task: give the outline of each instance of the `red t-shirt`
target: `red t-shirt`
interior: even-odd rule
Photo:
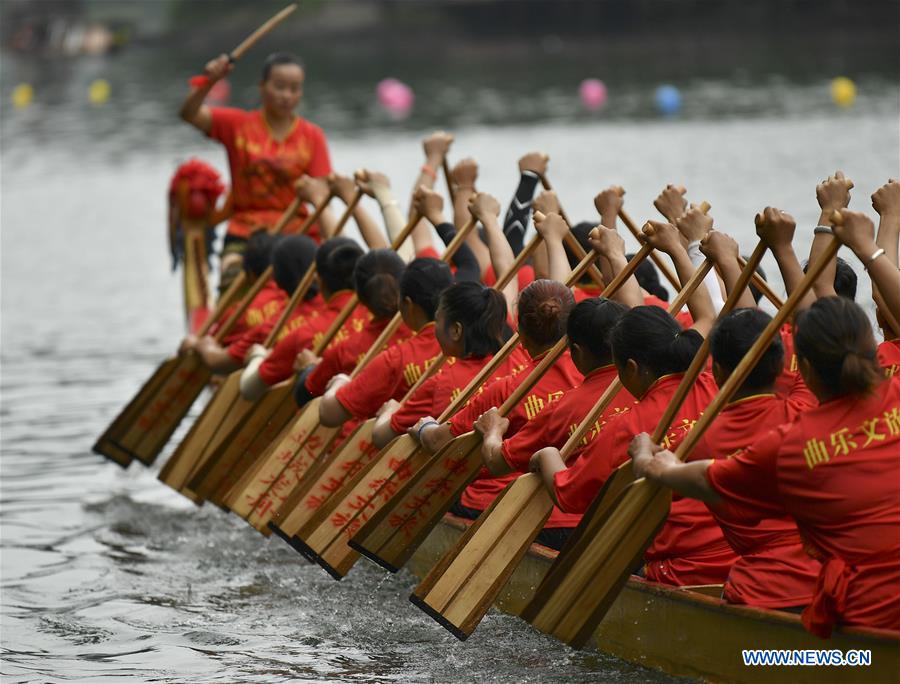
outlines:
[[[251,328],[261,323],[282,310],[287,300],[287,295],[271,278],[253,299],[245,311],[222,341],[223,346],[227,346],[234,342]],[[209,334],[215,335],[220,322],[224,323],[239,304],[234,304],[227,308],[217,323],[210,327]]]
[[[330,379],[340,373],[351,373],[381,334],[388,323],[388,319],[372,319],[363,324],[360,330],[351,332],[347,338],[336,344],[332,343],[325,351],[316,367],[306,376],[305,385],[308,392],[313,396],[322,396]],[[402,323],[387,342],[384,348],[388,348],[410,338],[413,333]],[[355,329],[357,320],[353,323]]]
[[[338,315],[354,294],[351,290],[344,290],[333,294],[320,310],[317,316],[309,318],[294,328],[280,339],[259,367],[258,372],[260,379],[266,384],[270,386],[287,379],[293,374],[293,365],[297,355],[303,350],[314,346],[330,327]],[[346,339],[353,329],[362,329],[371,314],[363,305],[357,305],[332,342],[339,339]]]
[[[776,381],[775,390],[777,396],[784,398],[790,396],[792,389],[797,383],[802,381],[799,371],[797,358],[794,347],[793,336],[793,327],[791,323],[786,323],[781,327],[780,332],[781,339],[784,350],[784,366],[783,371]]]
[[[702,503],[692,500],[675,497],[666,522],[645,554],[645,576],[652,581],[676,585],[710,584],[724,581],[737,557],[725,541],[720,529]],[[555,478],[555,493],[562,509],[574,512],[585,512],[612,471],[628,459],[627,449],[634,435],[643,432],[652,433],[684,375],[680,373],[661,377],[630,411],[610,421],[606,427],[579,455],[571,467],[558,473]],[[667,448],[674,448],[691,428],[718,390],[710,373],[700,373],[675,417],[663,443]]]
[[[557,401],[551,403],[535,417],[513,435],[506,435],[501,447],[501,454],[512,469],[518,472],[527,472],[531,456],[543,447],[552,446],[561,449],[596,401],[617,377],[615,366],[610,365],[596,369],[587,375],[582,383],[566,393]],[[599,433],[611,418],[630,410],[635,401],[628,391],[621,388],[603,414],[599,417],[581,443],[586,445]],[[555,507],[551,515],[552,527],[574,528],[580,522],[581,514],[564,513]]]
[[[403,433],[421,418],[427,416],[439,416],[491,359],[490,356],[477,358],[448,358],[438,373],[429,379],[394,412],[390,421],[391,429],[396,433]],[[520,372],[528,363],[528,359],[516,348],[508,356],[484,385],[511,374]]]
[[[805,554],[795,522],[787,515],[760,519],[757,509],[732,503],[729,507],[709,506],[709,510],[722,529],[725,538],[739,557],[729,573],[725,586],[724,596],[728,601],[763,608],[780,608],[804,606],[811,600],[820,564]],[[796,393],[788,399],[777,398],[774,394],[755,395],[731,403],[724,409],[697,444],[688,460],[712,459],[717,460],[732,458],[742,453],[759,435],[761,426],[776,426],[794,421],[799,413],[816,405],[814,396],[799,382]]]
[[[760,518],[789,513],[796,521],[807,551],[822,563],[813,601],[803,615],[804,625],[814,633],[826,637],[836,623],[900,630],[900,479],[896,474],[900,449],[900,377],[895,376],[879,385],[870,397],[850,396],[828,401],[799,415],[795,421],[766,434],[735,458],[714,461],[707,470],[708,482],[723,500],[718,506],[724,512],[757,510]]]
[[[282,141],[275,140],[261,109],[249,111],[234,108],[212,107],[212,122],[209,137],[222,143],[227,151],[231,175],[231,192],[234,211],[228,226],[228,234],[245,238],[259,225],[272,227],[295,198],[293,183],[302,176],[324,177],[332,171],[329,153],[324,133],[319,127],[300,117],[296,117],[291,130]],[[301,208],[297,217],[286,226],[284,233],[294,232],[307,215],[306,208]],[[314,225],[309,232],[311,237],[318,239],[318,229]]]
[[[879,345],[877,352],[877,356],[879,363],[885,370],[886,376],[890,378],[900,373],[900,339],[886,340]]]
[[[251,328],[227,347],[227,352],[235,362],[243,366],[247,353],[254,344],[263,344],[275,326],[286,306],[287,299],[265,321]],[[303,325],[310,319],[319,315],[319,309],[325,304],[319,294],[299,304],[295,309],[276,337],[276,343],[298,327]]]
[[[583,378],[574,365],[567,349],[556,362],[548,369],[522,401],[517,404],[507,416],[510,422],[506,435],[513,436],[551,403],[557,401],[567,392],[582,382]],[[493,407],[499,407],[519,386],[539,363],[542,357],[536,357],[518,373],[504,377],[487,386],[484,391],[472,399],[467,406],[453,417],[450,422],[451,432],[456,436],[471,431],[474,423],[481,414]],[[462,493],[460,501],[466,507],[477,510],[485,510],[507,484],[517,477],[515,473],[498,477],[493,476],[483,467],[478,476]],[[559,511],[554,512],[546,524],[549,528],[571,526],[569,521],[560,517]]]
[[[441,352],[440,347],[435,336],[435,325],[432,321],[407,340],[388,348],[377,356],[350,382],[341,387],[336,394],[338,401],[355,419],[366,419],[372,417],[387,400],[392,399],[400,400]]]

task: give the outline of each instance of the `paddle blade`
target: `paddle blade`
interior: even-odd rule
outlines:
[[[392,572],[398,571],[407,561],[468,484],[477,474],[482,466],[480,450],[481,434],[470,432],[455,439],[434,455],[351,539],[350,546]]]
[[[539,476],[530,474],[518,478],[508,486],[466,531],[457,542],[429,573],[410,596],[410,600],[458,638],[464,640],[472,633],[493,603],[552,513],[553,504]]]
[[[533,615],[531,622],[537,628],[577,648],[586,644],[655,536],[667,518],[671,499],[671,491],[642,480],[629,485],[594,538],[588,541],[582,554],[573,562],[540,611]]]
[[[418,443],[407,435],[402,435],[384,449],[341,488],[316,514],[300,532],[312,558],[336,578],[344,577],[359,558],[359,553],[348,545],[349,539],[371,515],[399,489],[427,460],[426,454],[420,449]]]

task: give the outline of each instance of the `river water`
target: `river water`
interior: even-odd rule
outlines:
[[[90,60],[69,64],[6,60],[2,86],[2,474],[2,666],[5,681],[284,681],[656,681],[666,676],[595,653],[573,652],[509,616],[492,611],[468,643],[459,643],[408,603],[411,575],[388,576],[363,561],[342,583],[336,583],[277,539],[267,541],[213,507],[195,508],[155,480],[158,467],[121,470],[89,452],[95,438],[182,334],[179,279],[169,271],[165,242],[165,191],[176,162],[197,154],[225,171],[223,152],[174,120],[182,81],[156,92],[159,75],[152,57],[136,53],[113,60]],[[752,216],[767,203],[790,211],[805,228],[816,221],[815,183],[839,167],[856,181],[852,207],[870,209],[868,195],[889,176],[900,174],[897,82],[874,77],[863,81],[855,108],[839,112],[829,103],[826,83],[792,84],[778,77],[755,83],[691,83],[683,88],[687,109],[680,119],[658,120],[637,85],[601,118],[578,113],[570,94],[551,84],[535,95],[486,85],[463,107],[461,85],[424,84],[424,112],[405,124],[392,124],[370,106],[371,84],[336,94],[311,83],[307,113],[329,131],[334,166],[348,172],[363,165],[388,172],[402,197],[421,165],[420,137],[435,126],[452,127],[457,139],[450,158],[474,155],[482,165],[479,186],[507,201],[516,184],[516,158],[534,148],[551,154],[550,176],[572,218],[593,218],[591,197],[612,182],[626,187],[626,208],[638,222],[652,216],[651,198],[668,182],[683,183],[694,201],[709,200],[718,226],[736,236],[747,253],[753,246]],[[10,88],[23,79],[37,84],[38,102],[25,111],[8,108]],[[87,84],[100,75],[111,80],[114,95],[105,107],[93,108],[84,101]],[[799,252],[807,250],[810,230],[798,236]],[[862,279],[858,301],[868,303],[868,283]],[[252,103],[252,90],[235,93],[242,104]],[[772,281],[781,283],[771,262],[766,263]]]

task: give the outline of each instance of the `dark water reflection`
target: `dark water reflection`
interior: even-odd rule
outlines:
[[[2,663],[0,673],[10,681],[324,681],[647,681],[664,677],[598,654],[572,652],[504,614],[492,613],[468,643],[458,643],[408,604],[411,576],[387,576],[364,563],[339,584],[278,541],[265,541],[214,508],[196,509],[160,485],[152,472],[136,466],[125,472],[88,453],[93,440],[160,359],[173,348],[181,332],[179,279],[169,273],[164,234],[164,192],[176,161],[197,154],[224,168],[223,152],[174,121],[173,111],[182,90],[180,77],[159,88],[161,65],[135,52],[118,59],[44,65],[4,59],[2,143],[2,407]],[[856,109],[835,112],[821,84],[799,87],[775,77],[759,85],[696,83],[685,89],[686,116],[674,122],[654,119],[640,87],[622,96],[599,121],[573,111],[569,85],[557,84],[536,95],[514,87],[425,84],[415,119],[403,125],[388,124],[371,104],[371,84],[342,88],[311,80],[308,113],[330,132],[335,167],[347,171],[365,165],[385,170],[404,193],[420,167],[419,137],[435,124],[455,130],[454,160],[471,153],[483,164],[479,185],[506,201],[516,183],[515,160],[535,147],[551,153],[551,176],[570,215],[592,217],[591,197],[601,188],[615,182],[627,188],[627,208],[637,221],[651,216],[651,199],[666,182],[684,182],[694,199],[710,201],[719,226],[735,235],[747,252],[753,247],[752,215],[767,203],[786,208],[806,227],[816,222],[814,184],[840,166],[857,182],[853,207],[868,207],[868,194],[898,170],[897,83],[874,80],[863,83]],[[10,84],[26,79],[45,84],[35,107],[14,113],[7,106]],[[111,103],[96,110],[83,102],[88,82],[102,75],[114,84]],[[249,102],[252,85],[240,91]],[[803,252],[810,238],[798,237]]]

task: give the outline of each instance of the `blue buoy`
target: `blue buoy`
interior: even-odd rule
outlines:
[[[664,115],[669,116],[677,114],[681,107],[681,96],[679,90],[673,85],[666,84],[658,87],[655,92],[655,104],[660,113]]]

